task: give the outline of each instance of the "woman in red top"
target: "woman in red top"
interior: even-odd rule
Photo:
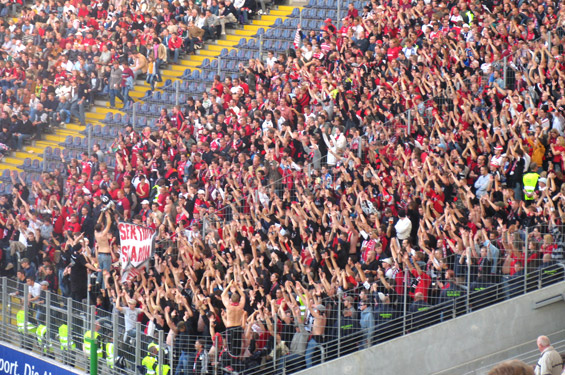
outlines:
[[[137,185],[136,189],[136,193],[140,201],[149,198],[150,190],[150,185],[147,183],[145,175],[140,175],[139,178],[139,182]]]

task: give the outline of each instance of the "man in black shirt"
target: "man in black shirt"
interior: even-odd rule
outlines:
[[[18,120],[17,116],[15,115],[12,116],[11,129],[12,134],[17,140],[17,149],[21,150],[23,146],[23,142],[28,139],[32,138],[33,134],[35,130],[32,123],[29,119],[29,114],[24,112],[22,115],[22,120]]]
[[[73,85],[73,89],[74,95],[71,99],[71,109],[70,111],[72,116],[76,116],[79,120],[83,126],[86,126],[85,113],[85,109],[86,101],[88,94],[89,90],[88,86],[82,78],[78,78],[78,85]]]

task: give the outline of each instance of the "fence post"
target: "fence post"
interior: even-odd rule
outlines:
[[[119,341],[118,332],[119,328],[118,319],[119,318],[117,309],[114,309],[113,313],[112,314],[112,335],[113,353],[112,353],[114,360],[114,365],[112,368],[112,373],[115,373],[116,363],[118,356],[119,351],[118,350],[118,339]]]
[[[26,284],[24,284],[24,335],[22,340],[24,344],[24,348],[28,346],[28,336],[29,310],[28,303],[29,305],[29,287],[26,282]]]
[[[132,118],[131,116],[132,124],[132,128],[135,129],[136,127],[137,112],[137,108],[136,103],[133,103],[132,108]]]
[[[277,316],[276,311],[273,317],[273,319],[274,342],[273,359],[273,370],[276,371],[277,353]]]
[[[7,329],[8,325],[6,319],[7,321],[7,314],[8,306],[11,306],[7,290],[7,278],[3,276],[2,281],[2,305],[3,307],[1,312],[2,316],[2,335],[7,335]]]
[[[302,26],[302,20],[303,22],[302,13],[302,9],[299,9],[299,24],[301,28]]]
[[[44,346],[45,344],[48,351],[50,347],[51,329],[51,295],[52,295],[50,291],[46,291],[45,308],[45,316],[46,336],[44,339]],[[40,322],[37,323],[40,324]]]
[[[467,256],[467,284],[466,305],[466,313],[470,313],[470,298],[471,290],[470,286],[471,270],[471,264],[470,257],[472,253],[470,248],[467,250],[469,250]]]
[[[214,370],[213,368],[214,375],[218,375],[218,349],[219,351],[218,344],[218,340],[216,336],[214,339],[214,349],[215,347],[214,356]]]
[[[69,297],[66,298],[67,308],[67,322],[66,320],[67,328],[67,338],[66,347],[64,352],[65,360],[70,362],[73,357],[71,351],[73,348],[72,343],[74,342],[73,337],[72,314],[72,299]]]
[[[94,312],[95,306],[92,306],[90,314],[90,337],[84,340],[90,342],[90,354],[89,352],[90,360],[90,369],[89,374],[94,375],[98,375],[98,343],[97,339],[95,335],[95,316]]]
[[[206,235],[207,225],[207,217],[203,217],[202,220],[202,222],[201,235],[203,241]]]
[[[527,263],[528,257],[528,248],[529,240],[528,235],[529,229],[527,226],[525,230],[526,232],[525,236],[524,249],[524,283],[523,288],[524,286],[524,292],[522,293],[526,294],[527,292],[528,270],[528,261]]]
[[[44,149],[42,157],[43,157],[43,163],[42,172],[46,172],[47,160],[46,156],[46,152],[45,149]]]
[[[140,322],[136,322],[136,327],[135,348],[135,366],[137,369],[137,366],[141,365],[141,324]]]
[[[260,34],[259,41],[259,58],[262,62],[263,51],[263,48],[264,34]]]
[[[218,59],[217,75],[220,75],[221,73],[221,65],[222,59],[221,61],[221,56],[218,56],[217,61]]]
[[[180,81],[178,80],[176,80],[175,83],[175,105],[179,105],[180,86]]]
[[[163,338],[163,331],[159,329],[158,334],[158,345],[159,349],[158,356],[158,366],[159,372],[158,370],[157,375],[163,375],[163,349],[164,345]]]
[[[408,279],[408,271],[405,266],[404,273],[404,280],[403,284],[404,288],[403,293],[403,313],[402,332],[402,336],[406,335],[406,327],[407,313],[408,291],[407,285]]]
[[[411,109],[408,109],[407,114],[407,135],[410,136],[411,132]]]
[[[505,56],[503,60],[503,77],[505,88],[507,85],[507,57]]]
[[[92,131],[93,125],[89,126],[87,134],[88,140],[88,154],[89,158],[91,157],[92,153]],[[45,164],[44,162],[44,166],[45,168]]]
[[[337,0],[337,14],[336,27],[339,31],[340,28],[341,22],[341,12],[342,2],[341,0]]]
[[[341,294],[338,294],[338,305],[337,324],[338,338],[337,349],[338,357],[340,357],[341,353],[341,319],[342,301]]]
[[[552,45],[551,35],[551,31],[548,31],[547,34],[547,38],[548,50],[551,51]]]

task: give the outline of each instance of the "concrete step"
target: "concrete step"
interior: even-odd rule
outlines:
[[[10,165],[16,166],[20,166],[23,165],[24,161],[25,158],[8,157],[4,157],[6,158],[2,159],[2,163],[6,163]]]
[[[232,34],[229,34],[225,36],[226,40],[227,41],[231,41],[236,43],[236,46],[238,42],[239,44],[240,39],[244,38],[245,39],[251,39],[247,36],[244,36]]]
[[[204,49],[198,50],[196,55],[194,55],[190,56],[190,60],[197,57],[204,56],[207,58],[210,58],[215,57],[219,55],[219,50],[220,52],[222,48],[218,49],[220,50]]]
[[[278,8],[279,11],[283,11],[287,12],[287,15],[291,14],[294,8],[297,8],[302,9],[302,7],[291,6],[287,6],[279,5]],[[272,14],[272,11],[271,12]]]
[[[4,159],[1,161],[2,165],[2,169],[7,170],[15,170],[19,172],[23,170],[22,169],[20,165],[16,165],[3,161],[6,159]]]
[[[271,10],[268,15],[263,15],[262,14],[261,19],[268,17],[270,17],[266,19],[271,19],[273,16],[276,20],[276,18],[279,18],[283,16],[287,16],[293,11],[291,10],[290,12],[283,10]]]
[[[237,48],[230,46],[216,45],[212,45],[207,47],[210,51],[218,52],[218,55],[224,48],[227,49],[229,51]]]
[[[270,12],[272,13],[267,15],[262,15],[260,20],[256,20],[259,21],[272,22],[266,26],[270,26],[275,23],[276,19],[281,18],[287,15],[287,13],[285,12],[280,12],[283,14],[273,15],[273,11]],[[256,24],[255,21],[253,21],[253,24]]]
[[[238,41],[228,40],[227,40],[220,39],[215,42],[217,46],[224,46],[229,47],[237,45],[237,43],[239,40],[238,38]],[[214,45],[210,45],[210,47],[212,46]]]
[[[262,27],[263,26],[257,26],[247,25],[245,26],[249,28],[247,29],[241,30],[239,29],[231,31],[230,34],[242,37],[251,37],[255,35],[256,34],[258,29]]]
[[[280,17],[271,16],[265,15],[267,16],[262,16],[261,19],[257,20],[253,20],[250,25],[245,25],[244,30],[248,30],[252,29],[249,27],[258,26],[258,28],[263,28],[268,27],[274,24],[275,20]]]
[[[43,141],[39,141],[35,144],[39,145],[43,145],[44,144],[39,142],[50,142],[54,144],[58,144],[65,141],[67,135],[48,134],[44,136],[44,140]],[[49,146],[54,147],[51,143],[45,146],[45,147]],[[75,135],[71,135],[74,137],[75,137]],[[82,136],[80,135],[76,135],[77,136]]]
[[[21,151],[17,151],[13,153],[12,152],[12,157],[17,159],[21,159],[22,160],[26,158],[31,158],[32,160],[36,159],[40,160],[42,159],[41,156],[35,155],[36,154],[31,154],[27,152]]]

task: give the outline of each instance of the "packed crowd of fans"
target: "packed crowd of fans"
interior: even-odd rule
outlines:
[[[272,358],[305,358],[306,367],[312,365],[314,350],[334,335],[337,326],[328,306],[343,297],[343,319],[349,329],[373,329],[398,316],[401,303],[409,303],[413,312],[444,301],[468,279],[480,288],[523,274],[523,268],[549,267],[563,258],[562,228],[565,198],[563,183],[565,83],[561,21],[564,10],[548,0],[516,3],[491,1],[408,3],[372,1],[359,10],[350,5],[338,29],[329,18],[322,30],[297,34],[297,49],[243,65],[238,79],[216,80],[205,95],[160,113],[157,130],[124,128],[110,151],[99,149],[67,163],[66,171],[51,171],[29,187],[18,173],[13,173],[14,194],[0,198],[4,272],[18,271],[18,278],[80,301],[90,297],[100,308],[124,311],[127,337],[135,337],[135,320],[164,331],[175,352],[175,371],[205,370],[213,358],[207,355],[214,339],[229,367],[237,371]],[[142,1],[80,4],[37,1],[17,22],[3,21],[1,100],[3,104],[1,143],[19,149],[27,138],[41,135],[51,124],[77,117],[83,124],[86,105],[99,95],[109,95],[112,107],[116,96],[126,102],[133,81],[143,73],[153,85],[164,62],[179,59],[178,49],[190,52],[206,39],[221,36],[226,22],[247,22],[248,2],[209,3]],[[146,273],[121,284],[118,223],[122,220],[156,229],[156,252]],[[111,152],[117,164],[113,172],[100,159]],[[356,343],[359,348],[376,342],[370,333]],[[530,238],[527,258],[523,247],[526,232]]]

